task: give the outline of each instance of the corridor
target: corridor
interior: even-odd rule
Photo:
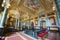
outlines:
[[[60,0],[0,0],[0,40],[60,40]]]

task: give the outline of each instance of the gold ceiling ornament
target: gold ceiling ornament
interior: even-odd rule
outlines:
[[[38,1],[42,3],[40,4],[42,4],[44,8],[47,13],[53,11],[52,9],[53,7],[53,2],[55,1],[51,0],[40,0]]]
[[[10,13],[7,13],[11,16],[13,16],[13,18],[17,18],[21,15],[19,15],[19,11],[17,10],[9,10],[8,12]]]

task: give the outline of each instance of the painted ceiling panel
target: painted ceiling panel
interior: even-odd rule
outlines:
[[[28,14],[29,14],[31,19],[37,17],[35,16],[39,16],[37,15],[38,13],[42,14],[42,12],[45,13],[45,11],[49,11],[47,12],[52,11],[53,4],[53,0],[17,0],[19,1],[15,0],[10,0],[10,2],[11,6],[10,6],[9,10],[18,10],[20,16],[22,20],[25,19],[29,20],[28,19]]]
[[[24,2],[24,6],[25,6],[33,10],[39,11],[37,10],[43,9],[42,5],[40,4],[38,0],[27,0]]]

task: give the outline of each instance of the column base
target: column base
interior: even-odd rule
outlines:
[[[3,29],[5,28],[0,28],[0,37],[3,37],[4,35],[4,30]]]

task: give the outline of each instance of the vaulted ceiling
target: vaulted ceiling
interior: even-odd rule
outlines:
[[[29,15],[31,19],[37,17],[39,13],[40,15],[43,11],[45,13],[46,11],[46,13],[54,11],[53,10],[53,4],[54,0],[17,0],[19,1],[15,0],[10,0],[10,6],[9,11],[13,10],[17,10],[19,13],[21,20],[28,20],[28,15]]]

